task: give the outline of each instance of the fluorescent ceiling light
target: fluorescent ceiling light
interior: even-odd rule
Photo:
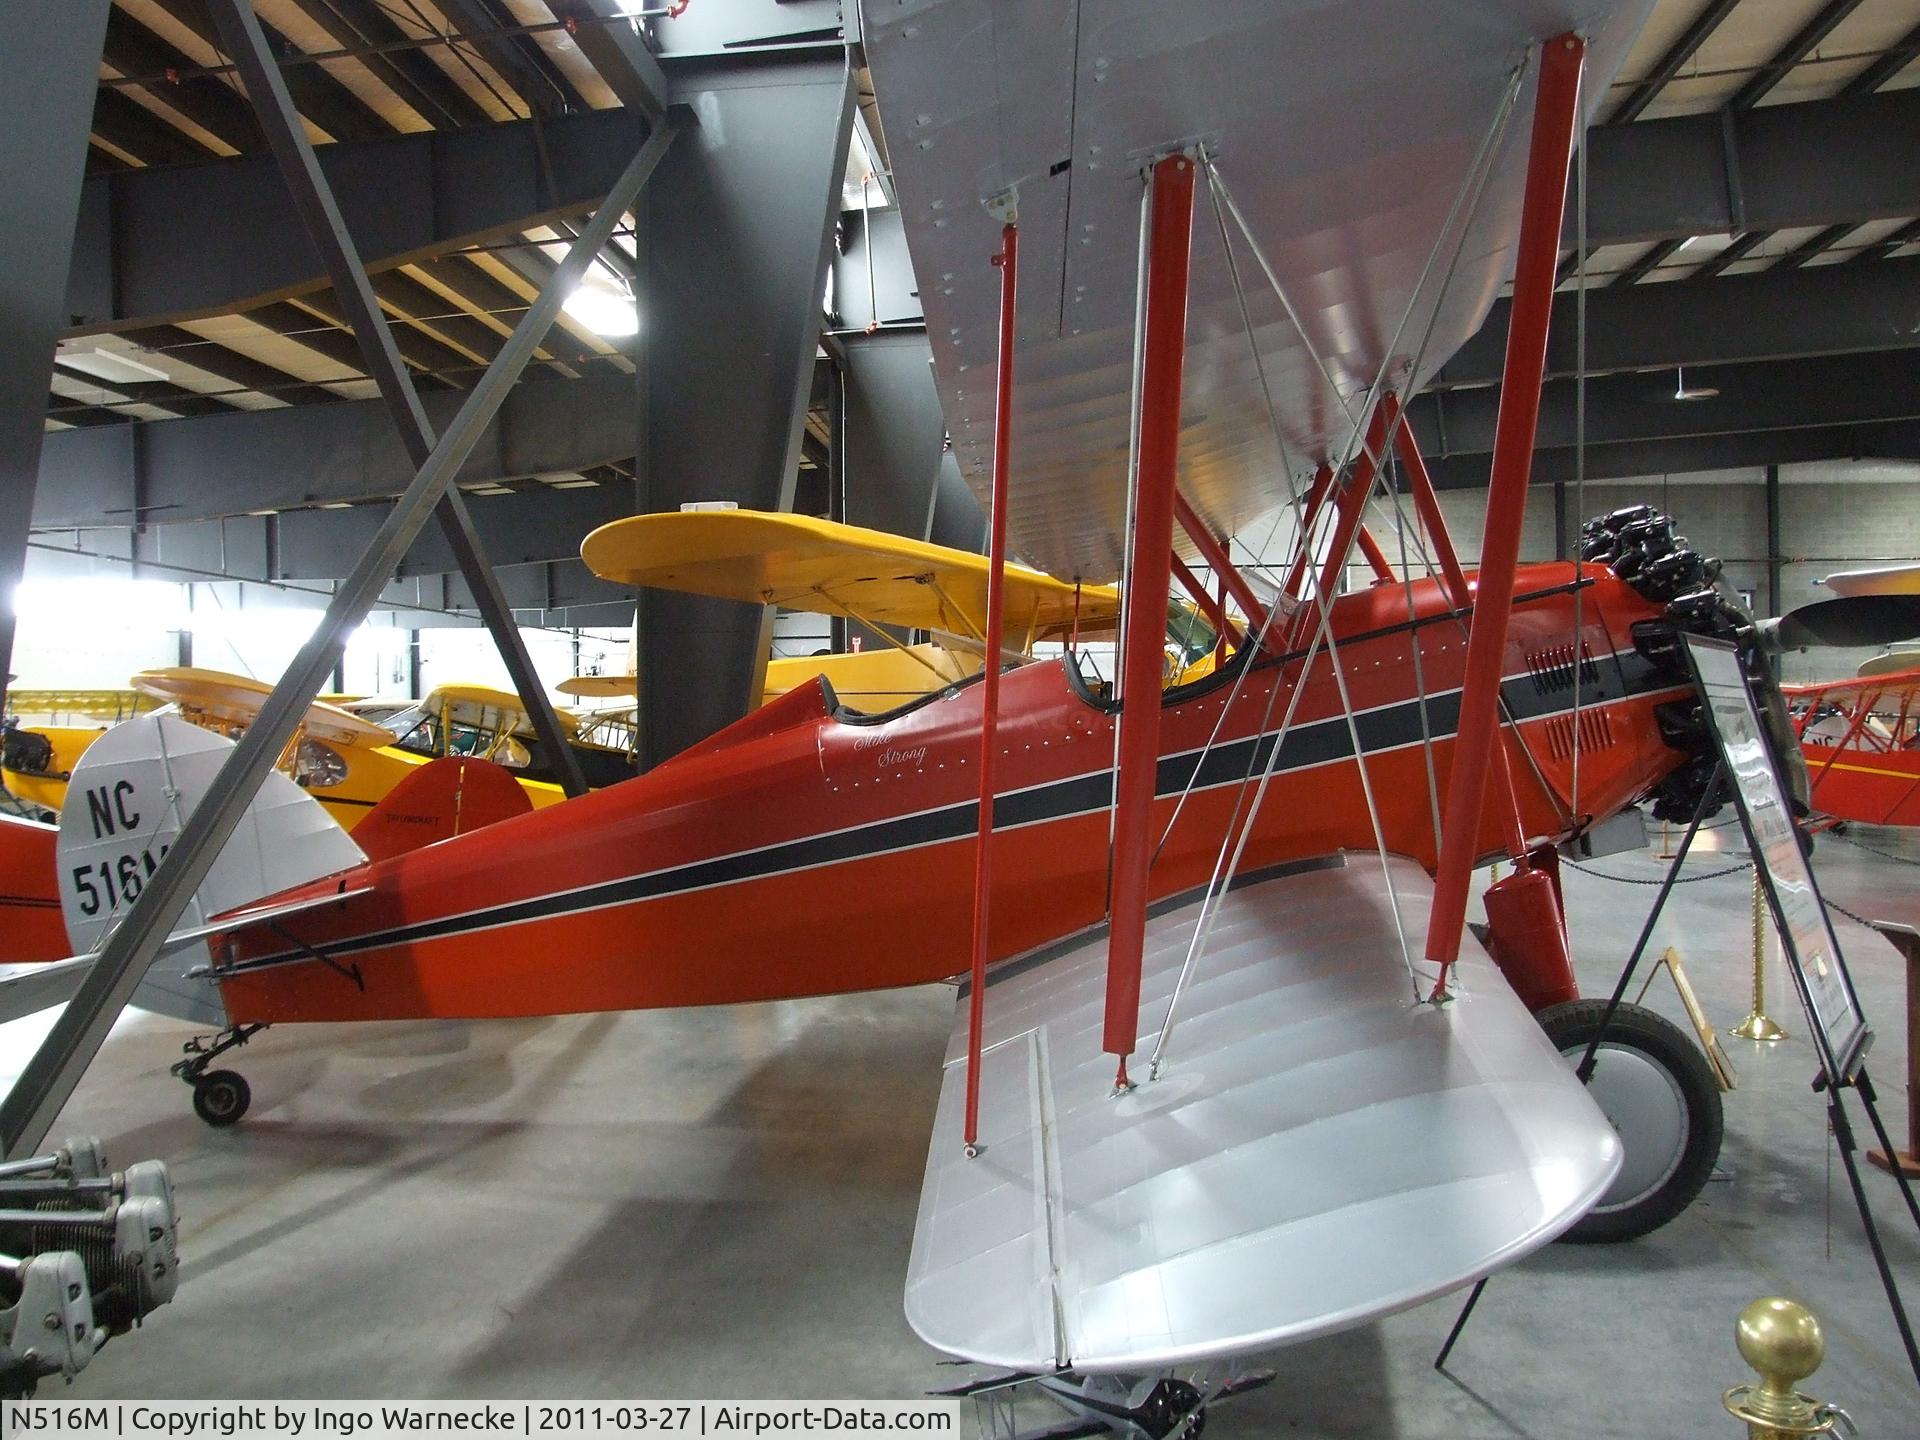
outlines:
[[[121,384],[169,380],[168,375],[162,370],[140,363],[124,353],[97,349],[62,353],[57,358],[61,365],[107,382]]]
[[[582,281],[564,301],[563,308],[566,313],[597,335],[608,337],[634,335],[638,330],[637,306],[633,297],[596,274]]]

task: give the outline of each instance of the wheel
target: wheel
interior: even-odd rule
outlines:
[[[210,1126],[224,1128],[235,1124],[244,1116],[250,1104],[250,1086],[239,1073],[228,1070],[218,1070],[204,1074],[195,1081],[193,1091],[193,1107],[197,1115]]]
[[[1135,1424],[1147,1435],[1157,1440],[1170,1436],[1184,1418],[1187,1422],[1176,1440],[1198,1440],[1205,1428],[1206,1414],[1201,1392],[1185,1380],[1169,1377],[1158,1382],[1134,1415]]]
[[[1667,1224],[1692,1202],[1709,1179],[1723,1140],[1723,1109],[1716,1077],[1694,1040],[1665,1018],[1641,1006],[1623,1003],[1617,1010],[1598,1051],[1589,1089],[1623,1142],[1625,1157],[1620,1174],[1598,1205],[1561,1238],[1578,1243],[1611,1243],[1639,1238]],[[1608,1008],[1603,1000],[1579,1000],[1548,1007],[1536,1016],[1558,1050],[1577,1067]]]

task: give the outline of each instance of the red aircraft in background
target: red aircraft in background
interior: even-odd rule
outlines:
[[[1920,714],[1915,711],[1920,694],[1920,668],[1874,669],[1871,662],[1858,679],[1783,687],[1807,768],[1812,809],[1827,821],[1900,826],[1920,825]]]

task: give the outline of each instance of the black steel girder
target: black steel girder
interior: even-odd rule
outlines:
[[[1695,235],[1906,218],[1920,212],[1920,89],[1759,108],[1731,118],[1725,133],[1719,116],[1691,116],[1596,128],[1591,137],[1589,243],[1652,243]],[[274,183],[277,177],[256,158],[94,176],[87,180],[68,306],[75,334],[234,311],[319,284],[321,268]],[[501,238],[589,207],[638,143],[645,121],[618,110],[543,121],[553,183],[549,194],[530,124],[510,124],[325,147],[322,164],[374,269]],[[257,244],[257,236],[284,236],[284,243]]]
[[[203,519],[252,511],[390,497],[401,492],[414,469],[381,401],[342,401],[330,404],[230,413],[137,426],[106,427],[47,435],[33,522],[36,529],[83,527],[105,513],[134,503],[134,430],[141,430],[144,455],[141,486],[145,504],[172,519]],[[516,386],[457,477],[460,484],[483,483],[627,462],[634,454],[638,428],[631,376],[604,371],[573,381],[533,373]],[[421,397],[436,430],[445,429],[465,396],[456,390]]]
[[[1648,243],[1708,234],[1781,229],[1904,217],[1920,212],[1920,90],[1905,90],[1599,127],[1589,133],[1588,244]],[[1577,217],[1570,201],[1565,234],[1577,235]]]
[[[1573,448],[1559,447],[1536,450],[1531,473],[1534,484],[1572,483],[1578,469],[1594,481],[1760,467],[1765,465],[1859,459],[1920,460],[1920,421],[1891,421],[1871,424],[1830,426],[1795,430],[1665,438],[1590,445],[1580,467]],[[1489,458],[1484,455],[1427,456],[1428,469],[1438,489],[1485,489]]]
[[[1920,337],[1920,256],[1621,287],[1606,287],[1588,292],[1586,361],[1589,373],[1601,374],[1626,369],[1780,359],[1798,356],[1903,349]],[[1439,388],[1490,384],[1500,379],[1511,305],[1501,299],[1477,334],[1452,357],[1433,382]],[[1572,293],[1556,296],[1546,369],[1551,378],[1574,373],[1578,361],[1577,297]]]
[[[87,178],[68,288],[69,334],[109,331],[245,310],[322,285],[324,271],[267,156],[250,156],[154,170],[127,170]],[[321,150],[321,166],[372,269],[378,271],[468,245],[513,237],[526,228],[590,210],[645,137],[645,119],[615,110],[546,120],[539,129],[521,122],[332,145]]]
[[[1920,390],[1911,381],[1920,349],[1880,354],[1848,354],[1733,365],[1687,367],[1687,389],[1718,392],[1707,399],[1675,401],[1676,379],[1671,369],[1594,377],[1587,382],[1585,433],[1590,444],[1829,427],[1920,418]],[[1418,396],[1407,412],[1422,445],[1448,455],[1491,453],[1500,389],[1493,386]],[[1575,381],[1561,378],[1543,386],[1537,447],[1547,449],[1572,445],[1575,433]]]

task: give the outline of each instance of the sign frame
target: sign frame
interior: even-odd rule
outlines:
[[[1730,642],[1691,634],[1683,636],[1690,669],[1701,694],[1702,710],[1760,879],[1827,1081],[1836,1086],[1853,1082],[1875,1037],[1864,1016],[1824,900],[1793,821],[1786,791],[1737,646]]]

